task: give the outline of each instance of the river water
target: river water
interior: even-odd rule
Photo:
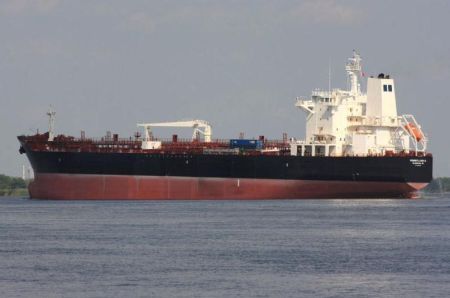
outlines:
[[[43,201],[20,198],[0,198],[0,297],[448,297],[450,293],[450,196],[412,200],[284,200],[262,201],[156,201],[137,202],[115,201]]]

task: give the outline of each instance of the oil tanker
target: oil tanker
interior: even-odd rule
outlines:
[[[80,137],[54,135],[54,111],[49,111],[49,129],[46,133],[27,136],[18,136],[21,154],[26,154],[34,170],[34,179],[29,186],[30,198],[42,199],[131,200],[204,199],[294,199],[317,198],[407,198],[417,196],[417,191],[426,186],[432,179],[432,155],[426,151],[427,137],[413,115],[398,115],[396,101],[394,80],[388,75],[367,76],[367,93],[362,93],[359,81],[363,76],[359,54],[354,52],[345,67],[348,77],[349,86],[345,89],[313,90],[311,97],[296,97],[295,106],[306,112],[306,138],[301,140],[283,135],[282,140],[270,140],[262,136],[252,139],[246,139],[242,136],[234,139],[213,139],[211,126],[208,121],[200,120],[137,124],[144,132],[125,139],[109,132],[103,138],[87,138],[82,130]],[[192,139],[180,139],[176,134],[167,140],[154,136],[154,127],[189,127],[193,129]]]

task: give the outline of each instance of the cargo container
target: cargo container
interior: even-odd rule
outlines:
[[[261,140],[247,139],[231,139],[230,142],[230,148],[234,148],[255,150],[257,149],[259,150],[263,148],[263,143]]]

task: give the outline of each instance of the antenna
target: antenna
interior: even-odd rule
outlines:
[[[329,57],[329,62],[328,77],[328,85],[329,97],[330,102],[331,100],[331,57]]]
[[[56,112],[53,109],[51,105],[50,106],[48,112],[47,111],[46,115],[49,116],[49,134],[48,141],[53,141],[54,139],[54,125]]]

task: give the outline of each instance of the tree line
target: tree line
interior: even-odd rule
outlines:
[[[21,178],[17,177],[12,177],[0,174],[0,195],[8,195],[12,194],[15,190],[27,188],[27,182]]]
[[[436,178],[423,190],[430,193],[435,193],[450,192],[450,177],[443,177],[439,178]]]

